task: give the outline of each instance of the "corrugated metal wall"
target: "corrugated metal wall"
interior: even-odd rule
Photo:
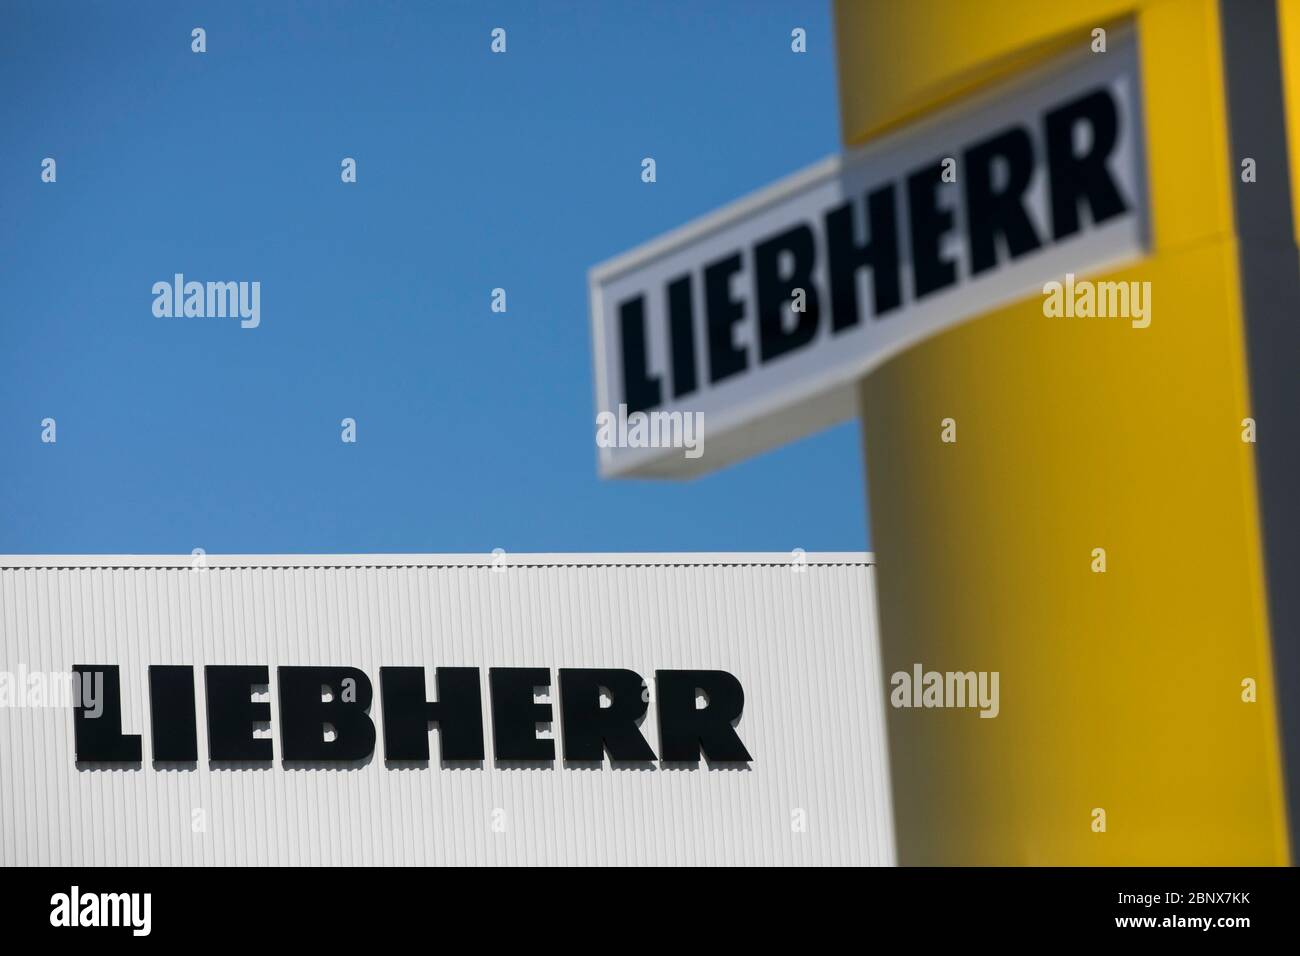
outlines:
[[[142,769],[76,769],[70,708],[0,707],[0,864],[112,864],[889,864],[894,856],[871,568],[863,555],[810,555],[806,572],[793,573],[789,555],[511,556],[501,573],[483,558],[450,556],[209,557],[204,571],[173,558],[0,558],[0,670],[67,671],[75,662],[121,665],[124,732],[142,734]],[[649,678],[656,668],[715,668],[733,672],[745,687],[746,707],[737,731],[755,759],[749,770],[592,768],[504,769],[493,765],[486,668],[583,666],[628,667]],[[376,685],[372,716],[381,727],[379,665],[425,665],[431,692],[435,665],[481,667],[488,759],[481,769],[440,769],[436,757],[427,769],[387,769],[382,758],[382,728],[374,759],[358,769],[286,769],[280,765],[276,665],[355,665]],[[269,665],[276,762],[270,769],[209,769],[201,668],[206,663]],[[147,665],[194,664],[201,757],[195,770],[156,770],[150,759]],[[659,749],[654,704],[641,731]],[[195,810],[206,817],[206,830],[195,832]]]

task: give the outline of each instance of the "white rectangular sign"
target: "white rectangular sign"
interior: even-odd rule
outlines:
[[[880,670],[872,558],[864,553],[781,553],[478,555],[207,555],[199,566],[187,555],[0,556],[0,866],[280,866],[403,865],[681,866],[890,865],[895,858],[885,728],[887,678]],[[738,689],[697,708],[697,685],[665,685],[666,671],[730,675]],[[714,707],[751,759],[722,761],[698,721]],[[316,747],[370,750],[366,757],[292,759],[294,726]],[[700,744],[698,760],[668,759],[668,714],[695,718],[675,746]],[[98,745],[126,749],[106,762],[85,759],[87,725],[99,722]],[[285,681],[303,667],[355,670],[341,680]],[[602,727],[584,746],[604,749],[598,759],[573,759],[584,721]],[[656,759],[615,759],[634,734]],[[505,758],[505,739],[544,752],[527,760]],[[219,750],[232,744],[266,751],[232,762]],[[72,669],[79,663],[99,677],[73,690]],[[493,672],[526,667],[525,681],[498,682]],[[230,671],[259,668],[254,692]],[[616,740],[607,720],[622,714],[625,727]],[[481,758],[456,759],[467,742]],[[304,703],[314,712],[307,722],[293,716]],[[414,743],[424,754],[394,752]],[[577,691],[570,677],[592,677]]]
[[[1136,39],[1131,34],[1113,37],[1109,51],[1056,63],[856,151],[830,158],[600,266],[590,274],[600,471],[605,476],[682,477],[700,474],[855,415],[856,380],[915,342],[1075,273],[1095,272],[1141,255],[1146,247],[1147,207]]]

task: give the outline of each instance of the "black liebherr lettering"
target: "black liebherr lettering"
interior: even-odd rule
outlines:
[[[979,276],[1131,211],[1111,165],[1119,145],[1120,109],[1111,87],[1101,86],[1044,112],[1036,124],[1018,122],[952,153],[962,158],[954,177],[946,177],[946,156],[937,156],[839,202],[821,214],[767,233],[749,246],[713,257],[697,271],[678,272],[652,297],[647,290],[619,305],[624,399],[630,411],[652,409],[664,403],[663,370],[650,366],[647,336],[662,337],[661,363],[670,363],[673,399],[690,396],[806,350],[826,336],[850,332],[869,320],[886,319],[901,308],[907,295],[921,301]],[[802,313],[789,307],[800,290],[805,307]],[[872,283],[869,303],[861,293],[867,275]],[[963,255],[952,254],[956,237],[964,242]],[[1046,198],[1031,209],[1030,194]],[[1035,176],[1046,186],[1039,194]]]

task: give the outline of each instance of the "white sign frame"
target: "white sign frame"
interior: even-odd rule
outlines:
[[[856,416],[858,380],[895,355],[930,336],[1030,294],[1040,294],[1043,283],[1073,274],[1096,273],[1143,256],[1149,246],[1149,211],[1137,40],[1132,30],[1112,31],[1108,53],[1075,55],[1034,70],[859,149],[825,159],[590,270],[589,277],[597,413],[617,413],[622,388],[616,305],[639,290],[646,292],[647,347],[652,367],[667,368],[664,281],[691,271],[699,391],[675,402],[668,394],[654,411],[703,412],[704,454],[689,458],[680,447],[597,447],[602,477],[692,477]],[[741,251],[746,261],[741,275],[752,285],[752,242],[803,220],[814,221],[828,209],[937,158],[956,154],[974,141],[1013,124],[1025,125],[1036,143],[1035,168],[1024,202],[1041,235],[1046,227],[1047,189],[1041,130],[1026,120],[1102,83],[1110,88],[1120,108],[1118,141],[1107,164],[1130,207],[1126,213],[1095,226],[1084,213],[1085,228],[1009,263],[1000,245],[998,268],[970,278],[960,182],[939,187],[939,202],[957,217],[942,252],[958,259],[958,282],[916,302],[906,239],[908,227],[905,198],[896,196],[904,304],[878,319],[866,314],[854,329],[832,333],[826,313],[812,345],[759,365],[752,293],[742,328],[749,329],[747,371],[715,385],[707,385],[703,295],[697,269],[729,251]],[[825,235],[819,233],[813,280],[826,303]],[[858,275],[859,302],[870,302],[870,277]]]

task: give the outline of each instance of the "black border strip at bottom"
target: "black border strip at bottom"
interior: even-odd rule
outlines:
[[[1228,944],[1260,931],[1275,939],[1295,924],[1300,878],[1295,869],[922,869],[828,870],[813,874],[776,871],[508,871],[416,872],[404,869],[6,869],[0,916],[6,943],[39,934],[51,940],[77,932],[82,940],[130,944],[143,939],[214,944],[357,940],[370,951],[435,939],[452,942],[448,932],[490,931],[483,944],[498,947],[503,936],[517,930],[536,946],[562,939],[580,925],[615,940],[627,932],[651,933],[673,948],[703,943],[696,935],[676,936],[675,929],[739,933],[783,925],[826,941],[828,931],[844,930],[863,943],[902,935],[929,943],[946,937],[970,943],[1107,936],[1152,940],[1204,938]],[[144,897],[114,897],[123,927],[54,926],[69,919],[74,885],[82,914],[100,905],[101,894],[148,894],[148,936],[141,934]]]

